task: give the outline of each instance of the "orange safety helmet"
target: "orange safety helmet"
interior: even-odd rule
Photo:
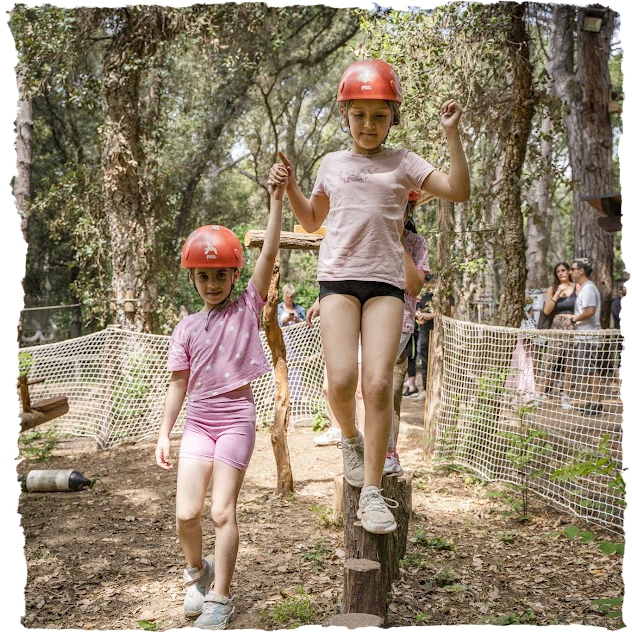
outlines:
[[[401,104],[403,97],[399,78],[391,66],[387,63],[380,60],[366,60],[353,63],[345,70],[339,84],[337,98],[338,102],[350,100],[366,99],[394,101]]]
[[[181,268],[244,268],[244,257],[242,245],[234,232],[227,228],[219,225],[206,225],[198,228],[189,235],[184,244],[182,252]]]

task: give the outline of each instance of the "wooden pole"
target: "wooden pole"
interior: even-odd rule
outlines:
[[[307,233],[295,233],[287,231],[282,231],[280,239],[280,249],[318,250],[323,239],[322,235]],[[244,241],[246,248],[262,247],[266,231],[264,230],[249,230],[245,234]]]
[[[294,491],[290,457],[287,441],[287,429],[290,417],[290,398],[286,350],[281,329],[277,319],[277,309],[279,297],[279,283],[280,277],[279,258],[277,254],[274,266],[273,273],[268,293],[268,299],[263,311],[263,322],[267,340],[272,354],[274,375],[275,391],[274,422],[271,434],[272,445],[277,467],[277,486],[276,490],[278,494],[286,495]]]

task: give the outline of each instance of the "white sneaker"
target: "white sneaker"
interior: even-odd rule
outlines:
[[[561,398],[561,408],[565,410],[571,410],[572,406],[567,395],[563,394]]]
[[[229,623],[235,616],[235,607],[232,599],[218,594],[212,591],[207,594],[204,603],[203,613],[194,622],[193,627],[201,629],[220,630],[227,629]]]
[[[389,508],[396,508],[400,505],[397,501],[383,497],[377,487],[370,486],[363,489],[360,496],[359,505],[357,516],[359,518],[364,529],[371,533],[378,534],[384,534],[392,532],[396,530],[397,524]]]
[[[419,400],[424,401],[426,398],[426,391],[424,390],[420,391],[419,390],[418,398]]]
[[[192,618],[197,617],[203,612],[204,600],[209,590],[214,578],[214,562],[212,558],[204,558],[203,563],[203,570],[196,567],[185,569],[183,575],[186,586],[186,593],[184,601],[184,610],[186,616]]]
[[[343,452],[343,461],[344,477],[349,484],[354,487],[361,488],[364,483],[364,438],[361,432],[357,437],[350,439],[341,438],[337,445]]]
[[[314,440],[315,445],[320,446],[327,446],[336,445],[342,439],[341,430],[337,428],[330,427],[326,432],[322,434],[315,437]]]
[[[399,477],[403,475],[404,471],[399,462],[399,458],[395,450],[391,451],[388,451],[386,456],[385,463],[383,470],[383,474],[395,474]]]

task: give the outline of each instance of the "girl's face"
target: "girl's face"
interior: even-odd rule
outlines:
[[[565,266],[561,265],[557,267],[555,272],[558,280],[561,283],[565,283],[569,281],[569,270]]]
[[[355,100],[348,109],[348,120],[351,136],[353,140],[353,149],[358,153],[370,154],[379,151],[381,144],[387,137],[391,124],[391,111],[387,101],[379,100]]]
[[[204,301],[207,310],[212,310],[224,301],[229,295],[231,291],[233,283],[236,283],[239,276],[239,270],[230,268],[197,268],[193,271],[195,288]]]

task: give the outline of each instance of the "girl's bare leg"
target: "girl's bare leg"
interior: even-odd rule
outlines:
[[[213,474],[211,516],[215,530],[215,577],[214,592],[230,598],[230,586],[234,571],[239,545],[239,535],[236,517],[236,502],[246,472],[231,466],[221,461],[216,460]]]
[[[404,304],[400,299],[390,296],[373,297],[364,304],[361,323],[362,337],[362,388],[365,405],[365,474],[364,487],[373,486],[380,487],[392,420],[393,394],[393,373],[402,325]]]
[[[357,437],[358,433],[355,423],[355,394],[358,377],[358,344],[360,325],[360,303],[356,298],[345,295],[334,294],[325,296],[320,302],[321,332],[325,361],[327,368],[328,390],[328,400],[335,417],[340,426],[343,438]]]
[[[187,562],[187,568],[203,569],[202,554],[202,540],[201,517],[209,481],[213,470],[213,462],[184,458],[180,458],[178,465],[176,503],[176,523],[178,536]]]

